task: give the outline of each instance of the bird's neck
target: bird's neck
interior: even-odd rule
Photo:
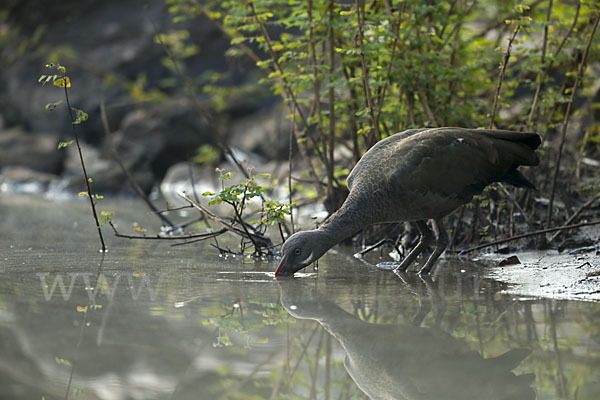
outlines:
[[[368,212],[362,211],[360,205],[353,199],[349,197],[339,210],[332,215],[320,226],[318,230],[326,234],[325,236],[329,242],[328,245],[330,247],[352,236],[372,222],[368,220]]]

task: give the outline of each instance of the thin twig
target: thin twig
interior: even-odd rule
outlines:
[[[200,203],[196,202],[182,191],[177,192],[177,195],[189,202],[193,207],[205,213],[207,217],[217,222],[230,231],[235,233],[242,237],[250,239],[255,243],[272,251],[274,249],[274,245],[269,238],[261,234],[255,233],[250,233],[246,228],[244,223],[244,229],[240,229],[234,226],[221,217],[215,214]]]
[[[553,0],[549,0],[548,8],[547,8],[542,47],[540,64],[544,66],[545,62],[548,40],[548,34]],[[529,127],[531,123],[535,109],[538,97],[545,78],[545,70],[538,74],[538,78],[535,92],[533,98],[531,107],[526,126]]]
[[[327,144],[325,137],[323,119],[321,105],[320,81],[318,71],[315,46],[315,40],[312,13],[313,7],[312,0],[307,0],[307,14],[309,29],[309,47],[314,83],[313,87],[314,95],[314,102],[317,115],[318,127],[324,154],[327,154]],[[324,163],[327,170],[329,169],[329,163],[326,156],[324,158]],[[291,121],[294,122],[295,118]]]
[[[571,91],[571,95],[566,109],[562,124],[561,140],[559,146],[554,172],[551,189],[546,222],[549,227],[552,219],[553,206],[557,180],[559,172],[563,149],[566,138],[567,129],[571,111],[578,85],[582,79],[592,41],[595,35],[600,19],[600,10],[597,10],[597,14],[595,19],[594,24],[585,48],[575,81]]]
[[[195,0],[194,3],[200,12],[206,16],[219,30],[225,37],[231,40],[240,37],[236,35],[232,34],[231,30],[222,25],[219,21],[212,17],[209,11],[205,6],[204,2],[199,0]],[[245,56],[255,63],[262,61],[251,48],[247,46],[242,43],[237,42],[234,46],[241,50]]]
[[[417,85],[417,93],[420,101],[425,113],[427,116],[431,125],[434,127],[438,127],[439,126],[435,117],[428,103],[425,95],[421,87]]]
[[[351,82],[351,78],[349,68],[343,64],[343,59],[342,61],[342,71],[347,82],[349,88],[350,100],[350,109],[348,113],[350,121],[352,140],[352,151],[354,162],[357,163],[361,157],[360,152],[358,140],[358,128],[356,120],[357,105],[358,103],[356,91],[354,87]]]
[[[267,31],[263,21],[259,18],[253,2],[249,0],[248,4],[251,10],[255,22],[259,25],[261,33],[265,41],[275,69],[277,73],[277,78],[281,83],[283,89],[281,93],[286,104],[290,112],[295,108],[304,126],[303,133],[307,136],[314,146],[314,151],[325,164],[324,156],[314,138],[310,133],[308,120],[304,114],[289,83],[285,78],[285,74],[281,65],[276,51],[274,50],[270,36]],[[307,165],[310,174],[316,183],[320,180],[308,154],[305,144],[297,141],[298,147],[303,159]],[[322,197],[324,194],[319,185],[315,185],[318,194]],[[291,99],[291,103],[286,100]],[[297,123],[294,119],[292,123]]]
[[[295,137],[295,123],[292,122],[290,125],[289,139],[288,156],[288,201],[290,205],[290,212],[291,232],[294,233],[295,231],[292,202],[293,196],[292,178],[293,160],[293,141]],[[292,119],[295,120],[295,108],[292,113]]]
[[[392,49],[386,73],[386,78],[380,96],[378,100],[378,108],[376,116],[376,122],[378,123],[381,115],[387,89],[390,83],[390,80],[393,63],[395,57],[397,45],[399,40],[399,29],[400,21],[404,13],[404,9],[406,4],[404,1],[402,4],[402,10],[398,13],[398,17],[399,21],[393,21],[392,16],[391,7],[388,0],[384,0],[384,5],[389,18],[389,22],[392,27],[392,30],[394,34],[394,40],[392,45]]]
[[[211,232],[200,234],[179,235],[173,236],[159,236],[161,235],[150,236],[130,235],[119,233],[113,223],[109,221],[109,224],[113,230],[116,237],[124,238],[128,239],[151,240],[174,240],[203,239],[209,239],[220,235],[228,231],[228,229],[224,228],[215,232]]]
[[[455,242],[456,236],[462,222],[462,220],[464,213],[466,207],[463,205],[460,210],[459,214],[450,239],[449,246],[450,249],[454,250],[455,246]]]
[[[278,73],[277,77],[283,85],[282,95],[284,92],[290,99],[293,105],[297,110],[300,117],[305,127],[310,126],[306,117],[302,111],[294,93],[286,79],[283,68],[280,63],[277,53],[273,47],[271,39],[262,20],[258,16],[253,2],[249,0],[248,4],[250,7],[255,22],[259,25],[261,33],[265,41],[276,72]]]
[[[380,240],[372,245],[356,253],[355,252],[355,256],[364,256],[365,254],[370,252],[386,244],[387,243],[391,243],[391,245],[397,253],[401,258],[404,256],[393,240],[386,238]]]
[[[371,120],[373,132],[375,137],[373,141],[373,135],[370,135],[370,142],[381,140],[381,136],[375,115],[371,95],[370,86],[368,81],[369,77],[365,59],[364,40],[364,32],[363,34],[365,15],[365,7],[364,0],[355,0],[358,29],[358,35],[357,39],[359,43],[361,65],[363,77],[362,77],[363,85],[367,102],[367,106]]]
[[[527,215],[521,206],[518,202],[510,193],[504,185],[500,184],[499,186],[500,186],[505,194],[512,203],[516,206],[523,218],[525,222],[529,227],[533,229],[534,228],[529,219]]]
[[[152,212],[156,214],[162,221],[171,227],[176,226],[169,218],[163,215],[163,211],[159,210],[152,202],[130,172],[126,167],[118,154],[116,147],[114,143],[112,131],[110,129],[106,112],[104,101],[101,99],[100,108],[100,112],[103,128],[108,140],[112,156],[120,167],[128,182],[134,191],[146,204]]]
[[[511,53],[511,48],[516,36],[521,29],[521,25],[517,25],[512,34],[508,40],[507,50],[506,51],[501,69],[499,74],[498,81],[496,89],[491,113],[490,122],[488,128],[492,129],[494,125],[494,120],[496,113],[498,103],[507,65],[509,61]]]
[[[537,84],[532,103],[526,126],[530,128],[537,103],[541,89],[549,72],[552,67],[557,56],[561,51],[564,45],[574,30],[578,20],[581,3],[579,0],[575,12],[574,19],[569,30],[557,48],[553,55],[548,61],[546,67],[540,76]],[[542,54],[542,64],[544,64],[544,59],[547,37],[548,25],[546,25],[544,32],[544,46]],[[550,1],[546,22],[549,23],[549,15],[552,3],[552,1]]]
[[[505,21],[514,19],[520,16],[521,12],[516,11],[509,15],[498,19],[494,22],[487,26],[478,33],[474,35],[472,40],[477,40],[485,37],[491,32],[501,30],[499,29],[506,26]],[[538,5],[546,0],[537,0],[532,3],[528,5],[530,15]],[[481,2],[475,1],[473,2],[478,4]]]
[[[189,99],[192,101],[199,115],[204,122],[208,122],[211,120],[212,116],[200,102],[195,92],[193,81],[189,75],[185,73],[181,65],[181,60],[176,58],[169,48],[158,33],[158,30],[151,18],[147,17],[148,21],[153,31],[155,37],[158,43],[164,49],[165,53],[172,63],[175,72],[179,77],[183,83]]]
[[[329,68],[328,75],[329,87],[328,91],[329,133],[328,153],[325,154],[325,158],[328,159],[326,164],[328,180],[328,196],[334,199],[333,184],[335,180],[334,173],[334,164],[335,166],[334,156],[336,120],[335,115],[335,92],[333,83],[334,79],[334,71],[335,67],[334,48],[333,17],[334,16],[335,0],[331,0],[328,9],[329,18],[328,35],[329,47],[328,56]]]
[[[595,221],[580,223],[578,224],[566,225],[559,227],[548,228],[532,232],[526,233],[495,241],[488,243],[483,244],[470,248],[459,251],[459,254],[465,254],[477,250],[488,247],[497,245],[516,240],[546,233],[565,230],[582,227],[596,225],[600,224],[600,220],[595,220]]]
[[[101,251],[106,252],[106,247],[101,230],[101,226],[98,218],[94,200],[90,185],[90,180],[88,176],[79,140],[77,132],[75,127],[72,108],[69,100],[67,87],[69,87],[67,83],[69,79],[67,76],[63,76],[63,85],[66,102],[70,120],[75,139],[79,157],[87,190],[88,197],[90,201],[93,217],[95,221],[101,244]]]
[[[576,218],[586,209],[592,205],[596,200],[600,199],[600,196],[595,196],[587,201],[580,207],[567,219],[563,225],[564,226],[569,224]],[[551,242],[563,231],[558,231],[558,232],[551,236],[549,242]]]

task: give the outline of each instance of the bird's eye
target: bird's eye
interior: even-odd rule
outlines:
[[[301,249],[300,248],[296,248],[294,251],[295,254],[298,255],[301,253]]]

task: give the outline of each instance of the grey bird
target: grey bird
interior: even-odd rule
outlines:
[[[429,244],[435,244],[433,252],[420,270],[419,274],[428,274],[446,247],[448,241],[442,219],[460,206],[471,201],[473,196],[482,192],[485,187],[494,182],[504,182],[517,187],[535,189],[533,185],[516,169],[520,166],[536,166],[540,161],[535,151],[541,143],[541,137],[536,133],[525,133],[503,130],[469,129],[453,127],[425,129],[414,129],[397,133],[382,140],[366,152],[353,169],[347,179],[349,194],[342,206],[317,229],[295,233],[287,239],[282,248],[282,257],[275,274],[279,276],[291,275],[314,262],[336,244],[372,224],[407,221],[415,222],[421,236],[415,248],[395,267],[395,271],[404,272]],[[425,222],[432,218],[436,238]]]

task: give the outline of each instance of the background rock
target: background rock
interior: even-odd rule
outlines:
[[[57,146],[59,142],[59,135],[51,133],[41,132],[35,135],[26,131],[17,125],[8,129],[3,130],[0,136],[0,169],[7,166],[25,166],[30,169],[51,174],[59,174],[62,170],[62,165],[64,158],[64,152],[57,151]]]
[[[207,20],[200,24],[197,20],[174,24],[165,1],[141,2],[106,0],[64,0],[61,4],[36,1],[7,0],[5,4],[6,17],[0,24],[12,38],[0,44],[0,61],[3,65],[3,73],[0,77],[0,166],[19,166],[46,173],[62,175],[67,190],[80,191],[81,171],[78,158],[73,156],[73,149],[58,151],[56,147],[59,141],[73,140],[72,129],[64,104],[52,112],[45,110],[44,105],[63,99],[63,90],[50,84],[42,86],[37,81],[48,61],[57,61],[66,67],[72,83],[69,93],[71,105],[90,114],[88,121],[76,127],[89,158],[87,166],[94,181],[95,192],[128,192],[124,177],[113,156],[112,144],[124,163],[146,191],[159,183],[170,166],[194,156],[199,145],[220,143],[228,138],[243,139],[248,151],[256,151],[262,155],[277,158],[288,143],[274,146],[281,113],[269,111],[276,102],[270,95],[236,96],[216,112],[201,86],[196,87],[196,98],[192,100],[181,78],[162,64],[166,56],[165,48],[154,40],[157,34],[187,29],[190,36],[189,43],[199,46],[199,53],[186,59],[183,67],[193,82],[202,82],[202,74],[227,73],[228,84],[235,85],[256,81],[254,63],[237,59],[232,62],[225,54],[230,42],[214,24]],[[109,140],[102,123],[99,108],[104,102],[109,126],[113,132]],[[253,133],[245,136],[228,130],[241,126],[230,121],[243,117],[245,121],[241,131]]]

